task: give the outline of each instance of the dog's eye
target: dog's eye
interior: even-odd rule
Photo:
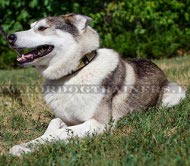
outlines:
[[[41,26],[39,28],[38,26],[38,31],[45,31],[43,30],[47,29],[47,27]]]

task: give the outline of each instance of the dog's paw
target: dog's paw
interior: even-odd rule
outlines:
[[[31,152],[31,149],[26,147],[27,146],[20,144],[22,145],[16,145],[12,147],[9,151],[10,152],[8,153],[16,156],[20,156],[24,153],[28,153]]]

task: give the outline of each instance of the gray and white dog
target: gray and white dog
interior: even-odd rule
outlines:
[[[150,61],[146,60],[124,60],[114,51],[110,49],[99,49],[99,36],[96,31],[88,25],[92,19],[86,16],[78,14],[68,14],[55,17],[48,17],[35,22],[31,24],[31,30],[17,32],[8,36],[8,40],[12,46],[18,49],[32,48],[33,50],[17,58],[18,63],[23,66],[34,66],[41,74],[45,79],[44,89],[48,89],[48,87],[53,87],[54,91],[48,90],[44,90],[44,97],[46,102],[53,112],[56,118],[52,120],[44,134],[40,137],[29,142],[14,146],[10,150],[10,154],[17,155],[33,151],[37,145],[47,142],[54,142],[58,140],[67,141],[71,136],[84,137],[87,135],[100,134],[104,132],[107,125],[112,120],[116,122],[125,115],[130,112],[143,110],[151,106],[155,106],[159,103],[164,106],[173,106],[179,103],[181,99],[185,98],[185,91],[175,83],[170,83],[160,68]],[[65,88],[77,86],[77,92],[68,93]],[[181,93],[172,93],[173,86]],[[68,134],[68,131],[72,131],[72,134]]]

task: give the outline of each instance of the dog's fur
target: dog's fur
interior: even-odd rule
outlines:
[[[10,153],[16,155],[20,155],[25,152],[32,152],[37,144],[42,144],[46,142],[53,142],[57,140],[66,140],[72,136],[84,137],[86,134],[90,135],[103,133],[107,124],[112,120],[116,122],[127,113],[135,111],[141,111],[151,106],[155,106],[160,103],[165,106],[172,106],[177,104],[185,97],[185,93],[180,86],[169,82],[163,72],[153,62],[146,60],[124,60],[114,51],[110,49],[99,49],[99,37],[96,31],[88,25],[91,20],[89,17],[76,14],[69,14],[56,17],[48,17],[31,24],[31,29],[26,31],[16,32],[17,39],[14,43],[14,47],[19,48],[32,48],[47,44],[55,46],[53,51],[47,55],[24,65],[31,65],[36,67],[45,79],[44,90],[48,87],[56,87],[53,92],[46,90],[44,92],[45,101],[52,110],[56,118],[52,120],[44,134],[40,137],[27,143],[15,146],[11,148]],[[74,85],[78,87],[86,86],[90,87],[95,86],[101,87],[103,91],[98,93],[93,92],[85,93],[63,93],[59,88],[72,86]],[[97,50],[97,56],[86,66],[74,74],[66,76],[76,70],[82,57],[93,50]],[[181,93],[173,93],[169,90],[174,86],[181,89]],[[42,32],[38,29],[42,26],[47,27]],[[72,134],[67,133],[71,130]]]

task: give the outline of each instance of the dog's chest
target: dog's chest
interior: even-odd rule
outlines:
[[[81,93],[58,91],[58,93],[48,93],[44,95],[47,104],[49,105],[55,115],[55,116],[60,118],[65,122],[69,124],[75,124],[80,123],[89,119],[93,117],[94,114],[97,107],[101,101],[103,96],[103,94],[99,94],[87,93]],[[67,87],[68,86],[63,86],[59,88],[63,88],[66,89]]]
[[[86,70],[71,79],[67,80],[62,80],[50,82],[44,86],[44,97],[46,102],[52,110],[55,115],[55,116],[60,118],[65,122],[69,124],[77,124],[85,121],[93,117],[98,106],[101,102],[105,94],[104,93],[100,93],[100,91],[97,91],[97,88],[101,87],[102,76],[101,75],[99,76],[100,73],[95,72],[91,70]]]
[[[49,105],[56,117],[60,118],[67,123],[73,124],[77,124],[85,121],[93,117],[97,108],[101,103],[102,100],[105,95],[101,86],[102,80],[106,78],[112,71],[114,71],[117,66],[119,60],[117,54],[110,50],[103,49],[98,51],[98,55],[96,59],[74,76],[66,80],[65,79],[52,81],[46,81],[44,86],[45,90],[44,95],[46,103]],[[100,91],[97,91],[97,88],[100,88]],[[48,86],[50,87],[48,92]]]

